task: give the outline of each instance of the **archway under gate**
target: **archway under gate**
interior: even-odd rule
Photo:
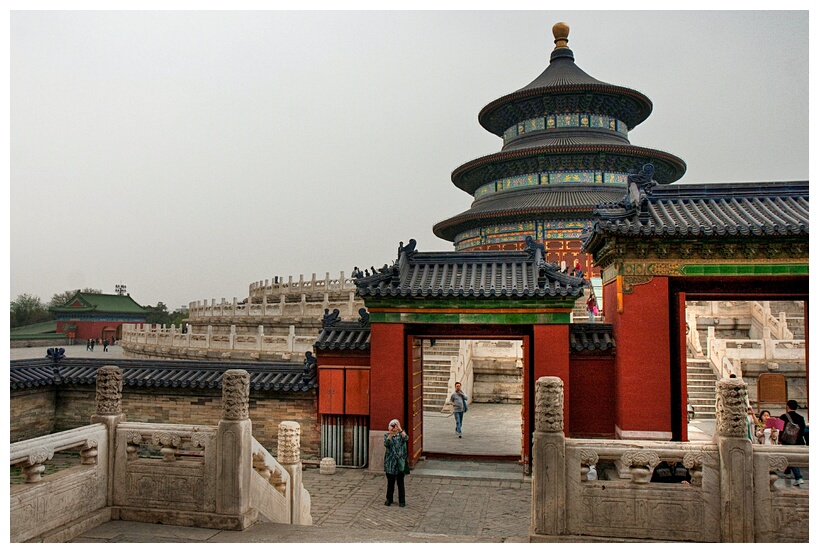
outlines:
[[[523,340],[504,337],[477,337],[468,339],[446,338],[422,338],[423,372],[423,457],[427,459],[450,460],[461,460],[465,458],[478,464],[469,465],[478,469],[486,462],[498,461],[523,463]],[[468,410],[463,419],[460,437],[457,431],[454,405],[450,402],[457,381],[468,399]]]

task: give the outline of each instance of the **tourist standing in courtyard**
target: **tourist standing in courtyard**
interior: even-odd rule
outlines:
[[[408,452],[407,445],[408,437],[397,419],[392,419],[389,424],[389,432],[384,435],[385,454],[384,461],[384,468],[387,478],[387,489],[385,505],[390,506],[393,502],[395,486],[397,482],[399,507],[406,507],[405,494],[404,475],[409,473]]]
[[[448,403],[453,405],[453,413],[455,418],[456,428],[455,428],[458,438],[462,438],[462,425],[464,413],[468,410],[467,403],[468,398],[461,389],[461,382],[455,382],[455,391],[451,396]]]

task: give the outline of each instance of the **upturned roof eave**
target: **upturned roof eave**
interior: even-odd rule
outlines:
[[[538,208],[519,208],[479,214],[471,214],[467,211],[433,225],[433,233],[439,238],[453,242],[457,234],[466,230],[465,224],[471,222],[475,225],[490,222],[506,222],[507,219],[516,220],[522,215],[530,217],[538,217],[554,213],[565,214],[576,213],[586,215],[593,210],[595,206],[570,206],[572,207]]]
[[[482,127],[501,138],[506,129],[496,128],[491,125],[492,115],[505,105],[540,96],[557,96],[566,94],[593,93],[628,97],[634,99],[641,108],[638,116],[628,123],[629,129],[633,129],[649,117],[653,109],[653,104],[647,96],[633,89],[605,83],[585,83],[583,84],[576,84],[554,85],[542,87],[524,88],[501,97],[486,105],[479,113],[478,120]]]
[[[652,157],[663,160],[676,169],[674,178],[669,182],[673,183],[684,175],[687,166],[683,160],[672,154],[659,150],[637,146],[625,146],[615,145],[605,146],[597,145],[593,146],[585,145],[569,145],[565,146],[549,146],[509,151],[502,151],[477,158],[458,167],[451,173],[451,180],[456,187],[472,195],[482,183],[471,185],[464,182],[464,177],[468,172],[477,168],[491,163],[512,161],[529,157],[548,155],[549,156],[567,154],[610,154],[630,156]]]

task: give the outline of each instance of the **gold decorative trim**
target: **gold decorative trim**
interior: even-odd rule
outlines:
[[[624,276],[623,281],[623,293],[628,294],[632,293],[634,286],[636,286],[650,282],[654,277],[650,275],[640,275],[638,276]]]

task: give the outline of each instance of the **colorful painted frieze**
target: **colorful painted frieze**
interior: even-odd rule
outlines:
[[[591,128],[608,129],[627,136],[629,129],[625,123],[609,116],[597,114],[583,113],[553,114],[522,121],[506,130],[503,135],[504,142],[526,133],[559,128]]]

